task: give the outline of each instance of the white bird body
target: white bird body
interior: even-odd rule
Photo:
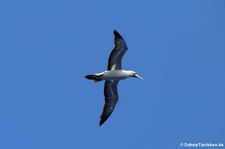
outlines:
[[[100,79],[105,80],[121,80],[125,79],[129,77],[137,77],[133,75],[137,74],[133,71],[127,70],[107,70],[109,71],[105,71],[101,73],[95,74],[96,76],[100,76]],[[144,79],[139,77],[141,76],[137,76],[141,79]]]

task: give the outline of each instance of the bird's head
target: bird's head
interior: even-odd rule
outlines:
[[[129,71],[131,75],[131,77],[135,77],[140,79],[143,80],[145,80],[135,72],[133,71]]]

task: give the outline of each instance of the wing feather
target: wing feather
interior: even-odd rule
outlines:
[[[108,64],[108,68],[106,69],[111,70],[121,70],[122,68],[122,66],[121,61],[123,56],[126,52],[128,49],[127,45],[125,41],[121,35],[115,30],[113,31],[115,32],[113,32],[115,36],[114,40],[115,46],[111,53],[109,57]]]
[[[115,80],[111,80],[109,81],[105,81],[104,92],[105,100],[105,104],[103,109],[103,113],[101,115],[99,125],[100,126],[107,120],[113,111],[119,98],[118,96],[117,85],[119,81]]]

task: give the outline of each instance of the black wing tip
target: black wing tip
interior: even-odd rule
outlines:
[[[99,127],[103,124],[104,124],[107,119],[106,117],[106,119],[102,118],[101,119],[99,123]]]
[[[99,127],[108,119],[106,118],[101,117],[99,124]]]
[[[100,122],[99,125],[100,128],[103,123]]]
[[[99,127],[106,122],[109,117],[110,117],[111,113],[110,113],[107,115],[103,114],[105,115],[102,114],[100,118]]]
[[[118,31],[114,29],[113,34],[114,32],[115,37],[117,37],[123,39],[123,37],[117,32]]]

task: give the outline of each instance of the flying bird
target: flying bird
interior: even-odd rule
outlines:
[[[109,57],[108,62],[108,67],[106,71],[100,73],[88,75],[84,77],[88,79],[94,81],[94,83],[104,80],[105,80],[104,91],[105,100],[105,104],[100,119],[99,126],[101,126],[109,117],[112,113],[116,105],[119,98],[117,88],[118,82],[129,77],[135,77],[140,79],[143,80],[143,78],[139,76],[136,72],[129,70],[123,70],[121,61],[123,56],[126,52],[128,49],[127,45],[125,41],[121,35],[115,30],[114,31],[114,37],[115,35],[114,42],[115,46],[112,51]]]

